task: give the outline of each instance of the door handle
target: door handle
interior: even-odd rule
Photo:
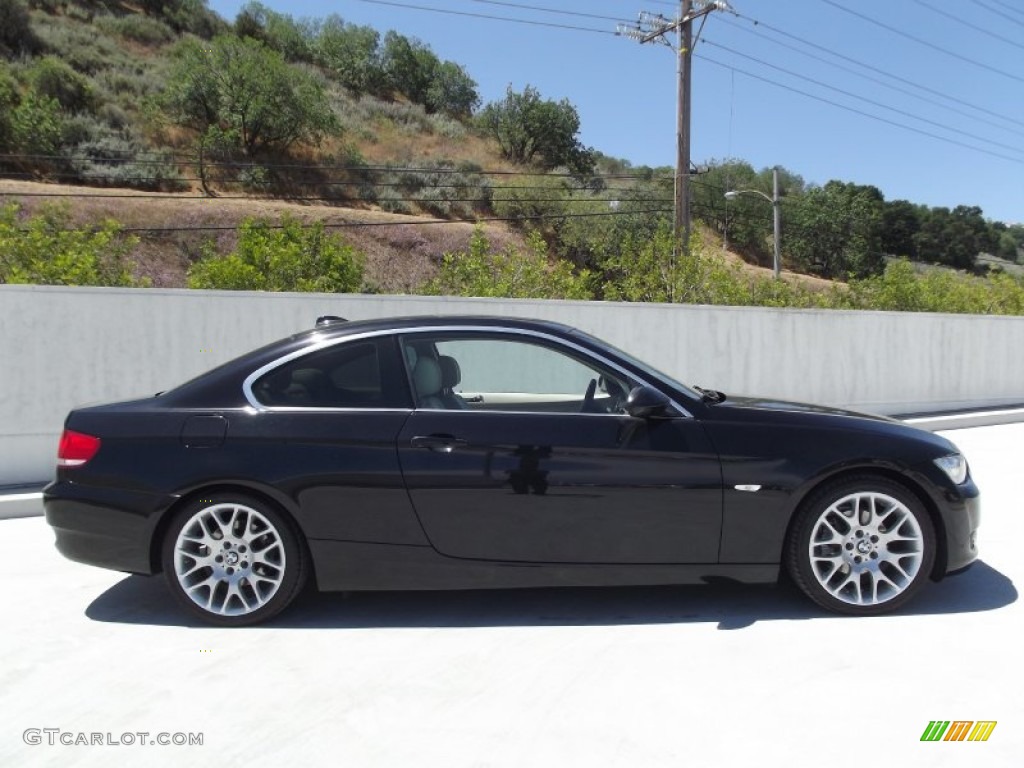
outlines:
[[[449,435],[432,435],[430,436],[415,436],[411,438],[411,445],[416,448],[422,448],[436,452],[447,453],[452,453],[455,449],[465,447],[469,443],[465,440],[456,438]]]

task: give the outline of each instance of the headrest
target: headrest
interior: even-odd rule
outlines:
[[[461,369],[456,359],[450,356],[443,355],[438,357],[438,363],[440,367],[442,386],[443,389],[452,389],[461,382]]]

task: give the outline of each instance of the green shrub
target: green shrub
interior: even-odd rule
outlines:
[[[96,229],[72,228],[67,208],[50,207],[22,221],[18,204],[13,203],[0,207],[0,283],[17,283],[116,286],[135,286],[143,284],[133,278],[127,257],[137,242],[136,238],[122,236],[118,223],[107,219]]]
[[[96,107],[96,99],[93,86],[89,79],[74,70],[60,59],[54,56],[45,56],[34,63],[27,73],[29,82],[34,90],[42,96],[56,100],[64,110],[69,112],[90,111]]]
[[[588,271],[574,271],[570,263],[560,260],[549,263],[546,246],[542,238],[536,234],[530,235],[525,252],[511,248],[498,252],[493,251],[486,236],[479,227],[474,232],[467,251],[447,253],[443,256],[439,274],[424,287],[428,294],[512,298],[593,299],[592,276]]]
[[[25,154],[38,155],[53,155],[59,150],[63,127],[63,119],[59,103],[54,99],[29,91],[10,114],[12,149]]]
[[[889,263],[883,274],[866,279],[851,281],[847,292],[834,291],[837,306],[859,309],[952,313],[1024,315],[1024,281],[1005,274],[997,274],[987,278],[979,278],[941,269],[931,270],[922,275],[916,273],[912,264],[904,259]]]
[[[287,216],[277,228],[265,220],[250,219],[243,223],[235,251],[225,256],[220,256],[207,247],[203,258],[190,268],[188,276],[189,288],[279,291],[328,292],[344,293],[358,291],[362,286],[365,257],[335,235],[327,233],[322,222],[307,226]]]

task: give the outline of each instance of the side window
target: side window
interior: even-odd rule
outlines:
[[[621,374],[607,370],[582,356],[541,343],[503,337],[462,337],[447,335],[429,338],[412,336],[403,339],[403,348],[418,408],[568,413],[619,413],[633,382]]]
[[[409,407],[406,388],[392,338],[375,338],[341,343],[297,358],[271,371],[255,382],[252,393],[261,404],[270,406],[356,408]]]

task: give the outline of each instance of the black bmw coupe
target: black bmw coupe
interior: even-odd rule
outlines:
[[[784,567],[805,594],[825,609],[860,616],[897,609],[926,583],[968,566],[977,557],[978,495],[965,459],[948,439],[888,419],[810,405],[737,397],[686,385],[582,331],[551,322],[489,317],[410,317],[351,322],[324,316],[314,328],[254,351],[166,392],[144,399],[72,410],[60,441],[56,479],[45,489],[44,506],[60,552],[72,560],[131,573],[163,575],[183,607],[215,625],[245,625],[265,620],[287,607],[310,580],[321,590],[462,589],[552,586],[686,584],[725,578],[748,583],[775,581]]]

